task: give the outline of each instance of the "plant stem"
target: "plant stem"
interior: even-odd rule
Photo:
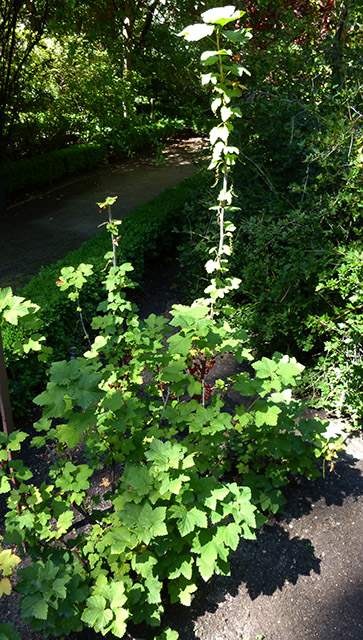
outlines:
[[[87,331],[84,323],[82,311],[80,309],[79,314],[79,315],[83,332],[86,340],[87,340],[90,350],[92,347],[92,345],[90,340],[89,335]]]
[[[223,249],[224,237],[224,220],[225,206],[223,203],[220,208],[219,215],[219,229],[220,233],[218,253],[218,260],[220,261]],[[228,182],[228,171],[226,162],[225,160],[223,171],[223,190],[225,194],[227,192]]]
[[[113,253],[113,266],[116,267],[117,265],[116,250],[115,237],[113,233],[111,232],[112,245]],[[108,205],[108,218],[110,226],[112,224],[111,209],[111,205]]]

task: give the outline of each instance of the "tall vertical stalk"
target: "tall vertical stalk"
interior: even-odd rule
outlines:
[[[188,26],[179,35],[190,41],[196,41],[208,37],[208,46],[213,43],[213,49],[204,51],[201,56],[201,61],[207,70],[202,76],[202,84],[211,86],[212,99],[211,108],[214,114],[220,121],[210,132],[210,140],[212,151],[212,159],[208,168],[216,172],[216,185],[222,176],[221,188],[217,198],[218,204],[212,208],[216,210],[219,229],[219,243],[214,249],[214,257],[207,262],[206,267],[207,273],[212,275],[211,283],[204,292],[209,294],[210,316],[214,317],[216,305],[230,290],[239,287],[240,281],[236,278],[228,277],[228,258],[230,254],[230,243],[226,244],[225,239],[232,236],[234,225],[226,220],[226,214],[237,209],[231,206],[233,197],[232,184],[229,180],[229,174],[239,154],[239,149],[229,144],[229,137],[234,128],[233,119],[242,117],[241,109],[232,102],[241,98],[243,86],[239,80],[243,74],[251,75],[246,69],[235,62],[234,54],[238,52],[238,60],[242,49],[251,36],[244,28],[235,28],[236,22],[245,14],[231,5],[208,10],[202,14],[203,23]],[[232,46],[237,46],[238,50],[233,53]]]
[[[112,244],[113,267],[117,268],[117,258],[116,249],[118,241],[117,230],[117,226],[121,224],[122,220],[117,220],[112,218],[112,210],[111,212],[112,205],[117,201],[117,196],[113,197],[107,197],[103,203],[96,203],[100,208],[100,213],[107,208],[108,221],[103,223],[98,226],[106,225],[106,229],[110,232]]]

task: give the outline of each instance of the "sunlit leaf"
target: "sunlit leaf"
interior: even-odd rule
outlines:
[[[196,24],[190,25],[177,34],[180,37],[184,37],[188,41],[198,41],[204,37],[209,36],[213,33],[214,27],[210,25],[204,24]]]

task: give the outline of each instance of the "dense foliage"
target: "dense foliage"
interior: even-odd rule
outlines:
[[[235,175],[235,190],[239,207],[232,219],[237,229],[231,260],[233,271],[241,280],[241,286],[234,298],[235,321],[247,330],[255,346],[263,353],[286,349],[307,365],[302,392],[313,394],[316,403],[348,413],[359,421],[363,417],[360,393],[362,377],[361,267],[363,258],[361,232],[363,142],[362,131],[361,40],[362,13],[358,3],[296,3],[289,5],[261,1],[250,4],[250,11],[243,19],[250,25],[253,39],[241,59],[253,73],[245,83],[244,95],[239,103],[243,117],[235,125],[234,142],[241,152]],[[204,197],[204,212],[199,201],[189,202],[185,210],[188,217],[182,250],[184,263],[193,266],[190,286],[198,282],[201,291],[204,281],[203,264],[214,241],[210,232],[210,206],[213,196],[211,192]]]
[[[74,306],[67,301],[55,285],[63,268],[70,267],[77,268],[81,262],[93,263],[93,272],[82,291],[82,305],[86,313],[86,317],[91,318],[103,296],[104,258],[109,242],[106,232],[100,232],[64,258],[44,269],[17,293],[20,297],[31,300],[40,307],[40,316],[42,320],[42,332],[53,351],[52,359],[64,358],[68,355],[71,347],[75,347],[77,353],[83,352],[85,344],[82,330]],[[182,212],[185,201],[203,196],[205,185],[205,173],[197,173],[180,184],[163,192],[152,200],[135,208],[123,221],[121,237],[118,244],[117,252],[119,262],[131,262],[134,268],[133,277],[136,286],[140,288],[148,268],[156,260],[163,261],[174,252],[177,234],[182,229],[183,217]],[[44,385],[45,370],[44,363],[39,363],[35,354],[18,353],[16,346],[19,341],[19,331],[17,327],[8,323],[2,318],[0,324],[13,411],[17,417],[26,415],[31,401],[40,385]],[[0,293],[0,309],[4,310],[6,303],[6,289]],[[173,233],[165,233],[166,228],[173,229]],[[104,215],[100,215],[100,221],[104,221]]]
[[[20,431],[0,435],[0,492],[8,496],[5,543],[17,545],[19,556],[27,553],[30,562],[18,571],[22,616],[34,628],[54,637],[87,628],[124,638],[128,620],[159,626],[166,601],[189,605],[200,579],[207,580],[214,574],[229,574],[228,558],[242,537],[253,538],[268,514],[275,514],[285,502],[281,489],[297,473],[313,479],[318,473],[317,460],[333,460],[342,442],[324,437],[325,425],[318,420],[303,419],[304,406],[292,397],[292,390],[304,368],[293,358],[276,351],[271,357],[253,358],[245,330],[226,321],[228,295],[239,288],[240,280],[230,275],[230,255],[234,240],[236,210],[231,175],[240,150],[230,142],[242,113],[238,103],[244,90],[240,79],[249,72],[234,56],[234,46],[244,52],[250,36],[241,25],[231,29],[244,13],[230,6],[204,11],[201,23],[190,25],[181,34],[190,42],[212,39],[213,49],[202,52],[203,84],[212,86],[212,110],[219,121],[210,133],[212,148],[210,167],[215,174],[218,191],[213,210],[219,237],[210,248],[206,267],[207,283],[202,296],[190,305],[174,305],[169,319],[153,315],[142,320],[124,291],[133,285],[128,276],[134,270],[130,263],[117,264],[118,222],[112,218],[113,197],[99,205],[108,212],[107,228],[111,235],[112,249],[104,258],[112,264],[104,278],[105,299],[101,301],[91,323],[93,339],[85,328],[82,298],[85,284],[94,269],[91,264],[63,267],[56,285],[76,308],[89,348],[81,356],[55,361],[50,365],[48,385],[34,400],[42,409],[42,418],[34,425],[38,435],[31,440],[49,459],[49,476],[38,484],[20,456],[12,459],[28,436]],[[34,349],[47,358],[39,331],[38,307],[6,291],[1,293],[0,306],[3,319],[28,333],[28,342],[20,341],[19,349]],[[227,354],[233,354],[238,373],[212,374]],[[9,573],[18,558],[0,555],[0,569]],[[176,640],[178,633],[166,628],[158,640]],[[232,409],[226,399],[231,389],[235,393]]]
[[[79,0],[55,1],[39,0],[29,3],[16,0],[0,0],[0,146],[2,162],[64,148],[72,144],[95,142],[106,144],[110,150],[119,153],[124,146],[125,131],[134,125],[141,126],[164,117],[181,117],[191,115],[193,106],[185,103],[185,87],[188,83],[194,102],[197,85],[193,67],[185,67],[185,45],[175,34],[203,2],[196,3],[189,0],[180,0],[177,7],[168,0],[131,0],[119,4],[109,1]]]

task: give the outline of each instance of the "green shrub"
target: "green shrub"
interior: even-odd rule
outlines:
[[[25,159],[3,165],[2,170],[5,188],[7,195],[10,196],[16,193],[20,193],[26,189],[42,186],[58,180],[67,173],[71,173],[83,168],[86,168],[105,159],[106,155],[106,150],[104,144],[94,143],[89,144],[76,145],[66,149],[52,151],[29,159]]]
[[[213,574],[229,575],[229,557],[241,538],[253,539],[266,514],[277,513],[285,501],[281,489],[293,475],[318,476],[317,459],[332,461],[341,449],[343,438],[326,440],[322,421],[303,419],[303,404],[293,399],[292,389],[304,367],[280,352],[253,362],[246,332],[229,324],[223,314],[226,295],[238,286],[238,279],[229,276],[229,256],[235,228],[231,221],[233,191],[229,175],[239,150],[227,143],[232,117],[240,115],[238,108],[228,107],[232,88],[240,95],[238,66],[231,67],[238,80],[230,81],[231,66],[220,60],[222,53],[231,58],[232,53],[220,48],[220,38],[243,41],[248,37],[244,30],[222,32],[224,25],[241,17],[242,12],[230,7],[212,9],[202,14],[203,24],[191,25],[180,34],[193,41],[214,34],[218,51],[206,51],[202,57],[206,65],[219,64],[214,83],[219,93],[211,108],[220,112],[222,124],[211,131],[212,157],[210,168],[223,175],[215,209],[220,241],[210,252],[206,268],[208,283],[204,296],[189,305],[173,305],[169,319],[151,314],[143,320],[123,290],[133,286],[128,274],[134,269],[129,261],[118,266],[114,240],[118,221],[112,219],[111,208],[115,198],[108,198],[100,207],[107,210],[113,250],[105,255],[114,262],[105,279],[106,299],[99,304],[91,325],[95,336],[81,357],[51,363],[47,387],[33,400],[42,410],[42,418],[33,425],[38,433],[31,445],[51,449],[47,479],[38,487],[20,458],[11,461],[11,451],[18,451],[27,434],[17,431],[8,437],[0,433],[0,493],[8,494],[5,543],[18,545],[19,553],[27,552],[31,562],[18,572],[22,615],[35,631],[56,636],[82,630],[83,626],[122,638],[127,634],[127,621],[159,626],[166,601],[188,605],[200,579],[209,580]],[[185,198],[176,197],[172,211],[159,213],[160,200],[155,208],[158,225],[148,216],[139,216],[131,227],[155,241],[163,233],[169,237],[172,215],[177,229],[183,222],[182,209]],[[94,273],[90,263],[63,268],[57,285],[77,308],[82,325],[84,278]],[[232,353],[241,370],[235,376],[208,377],[217,359]],[[147,247],[132,245],[126,235],[121,251],[135,252],[141,270]],[[19,311],[20,302],[9,298],[2,303],[8,320]],[[231,388],[236,394],[232,409],[227,410],[226,396]],[[174,640],[179,636],[168,628],[159,638]]]
[[[155,146],[158,141],[166,139],[175,133],[175,132],[184,128],[184,121],[173,119],[162,118],[161,120],[154,122],[147,121],[139,124],[132,123],[117,130],[113,130],[111,135],[107,140],[110,149],[114,152],[117,157],[122,157],[126,155],[130,155],[135,152],[146,148]]]
[[[243,331],[231,328],[224,319],[213,314],[213,300],[198,300],[190,306],[173,305],[169,327],[167,318],[151,315],[142,321],[125,295],[131,264],[110,268],[106,286],[108,295],[91,324],[98,333],[89,351],[74,360],[52,362],[47,387],[34,401],[43,408],[42,418],[34,425],[38,433],[31,443],[36,447],[49,446],[49,477],[39,487],[32,482],[32,471],[23,465],[21,458],[9,463],[9,451],[18,451],[27,434],[16,430],[10,437],[0,433],[0,493],[8,494],[5,542],[17,545],[22,556],[25,548],[32,562],[18,572],[21,614],[34,630],[43,631],[46,637],[82,630],[83,626],[122,638],[127,632],[127,621],[159,626],[166,600],[188,606],[201,578],[206,582],[215,574],[229,575],[229,557],[241,538],[253,539],[266,514],[278,513],[285,501],[281,490],[296,473],[311,478],[318,476],[317,460],[335,458],[343,440],[327,440],[323,434],[326,427],[320,420],[302,419],[303,405],[292,399],[291,389],[303,368],[294,359],[277,353],[270,359],[263,357],[229,380],[210,380],[207,375],[217,359],[232,351],[241,365],[252,360]],[[238,396],[232,415],[226,410],[225,394],[231,386]],[[13,492],[10,482],[18,482]]]
[[[94,273],[89,279],[82,293],[82,305],[86,319],[92,317],[103,294],[104,266],[104,256],[109,250],[109,238],[107,232],[100,232],[64,258],[44,269],[19,291],[20,295],[41,306],[41,316],[47,341],[53,348],[55,358],[67,358],[71,347],[76,346],[79,353],[84,349],[83,335],[75,308],[61,293],[56,285],[62,268],[66,266],[77,267],[81,262],[94,264]],[[203,172],[195,174],[176,186],[163,192],[149,202],[137,207],[123,220],[117,253],[119,262],[132,262],[135,266],[135,280],[141,284],[145,269],[145,263],[152,258],[170,253],[177,243],[175,232],[181,229],[183,218],[181,214],[185,202],[190,198],[197,198],[196,194],[201,192],[207,178]],[[16,412],[24,411],[26,404],[25,400],[29,401],[44,375],[44,366],[31,354],[25,359],[13,353],[13,345],[18,336],[17,329],[6,325],[3,330],[4,353],[9,377],[9,385],[13,406]]]

